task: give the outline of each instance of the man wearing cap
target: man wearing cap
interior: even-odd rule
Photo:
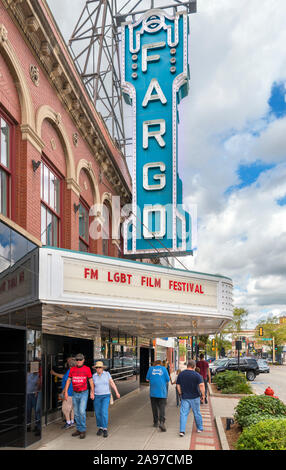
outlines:
[[[72,383],[73,389],[73,403],[76,426],[77,430],[71,436],[78,436],[82,439],[85,438],[86,432],[86,410],[88,398],[88,380],[90,385],[90,397],[93,401],[94,397],[94,384],[92,378],[92,374],[90,368],[84,365],[84,358],[83,354],[77,354],[75,358],[76,362],[76,366],[71,368],[69,374],[64,390],[64,399],[67,400],[68,398],[68,390],[70,383]]]
[[[104,370],[105,367],[102,361],[97,361],[94,367],[97,373],[93,374],[94,390],[94,407],[96,418],[97,427],[98,427],[97,435],[102,435],[106,438],[108,435],[108,408],[110,403],[111,393],[110,386],[114,390],[117,398],[120,398],[120,395],[114,382],[111,377],[110,373]]]

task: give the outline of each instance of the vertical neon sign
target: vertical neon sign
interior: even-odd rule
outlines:
[[[188,17],[186,12],[177,12],[173,18],[161,10],[149,10],[136,23],[123,23],[122,28],[122,87],[127,102],[132,105],[133,123],[133,176],[132,211],[130,217],[124,222],[124,254],[142,257],[155,253],[164,256],[172,254],[191,254],[191,217],[182,207],[182,183],[178,176],[177,161],[177,137],[178,115],[177,108],[180,101],[188,92]]]

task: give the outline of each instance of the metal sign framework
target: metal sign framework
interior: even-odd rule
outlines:
[[[196,0],[181,1],[173,0],[87,0],[84,8],[79,18],[69,41],[69,45],[76,65],[81,75],[83,81],[94,103],[97,110],[101,115],[111,135],[125,156],[126,154],[126,145],[132,142],[132,137],[127,137],[124,123],[123,100],[121,85],[120,56],[120,23],[130,20],[134,21],[148,10],[155,9],[161,9],[172,15],[180,11],[187,11],[188,14],[196,12]]]

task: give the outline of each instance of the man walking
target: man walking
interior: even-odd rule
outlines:
[[[197,432],[203,432],[203,422],[202,417],[200,411],[200,391],[204,399],[205,388],[203,380],[201,375],[195,371],[196,363],[193,359],[187,363],[187,369],[180,373],[177,379],[177,385],[178,392],[181,397],[180,418],[180,435],[182,438],[185,434],[185,430],[188,417],[190,410],[192,409],[194,415],[195,421],[197,428]]]
[[[208,403],[207,399],[208,393],[208,380],[210,384],[211,382],[211,378],[209,366],[208,362],[205,360],[204,359],[204,355],[202,352],[199,357],[200,357],[200,361],[197,362],[197,368],[198,366],[200,370],[200,374],[202,375],[204,381],[205,389],[205,401],[206,405]]]
[[[155,361],[155,365],[150,367],[147,373],[146,380],[150,382],[150,397],[153,416],[154,428],[159,426],[162,432],[166,432],[165,419],[165,413],[167,394],[167,385],[170,379],[169,375],[166,368],[161,365],[161,361]]]
[[[82,439],[85,438],[86,432],[86,410],[88,398],[88,385],[87,381],[89,381],[91,391],[90,392],[90,397],[93,401],[94,397],[94,384],[92,378],[92,374],[90,368],[84,365],[85,357],[81,354],[77,354],[75,358],[76,362],[76,366],[70,368],[69,374],[64,390],[64,399],[68,401],[68,390],[70,383],[72,383],[73,389],[73,403],[74,413],[76,424],[77,430],[71,436],[78,436]]]

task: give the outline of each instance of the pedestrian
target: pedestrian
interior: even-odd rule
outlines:
[[[157,360],[154,366],[149,367],[146,378],[146,381],[150,382],[150,396],[151,404],[153,415],[153,424],[155,428],[159,426],[162,432],[166,432],[165,419],[165,413],[167,394],[167,385],[170,379],[166,368],[161,365],[161,361]]]
[[[93,376],[94,388],[94,411],[95,411],[97,427],[98,427],[97,435],[102,435],[106,438],[108,435],[108,410],[110,402],[111,396],[111,391],[110,387],[114,390],[117,398],[120,398],[120,395],[114,382],[109,372],[104,370],[105,367],[102,361],[97,361],[95,365],[96,372]]]
[[[181,372],[181,369],[178,369],[175,373],[175,371],[171,373],[171,383],[176,385],[178,376]],[[179,394],[178,391],[177,386],[176,388],[176,406],[179,407],[180,405],[181,399]]]
[[[177,379],[177,386],[178,392],[181,397],[180,418],[180,435],[182,438],[185,434],[185,430],[188,417],[190,410],[192,409],[194,416],[197,428],[197,432],[203,432],[203,422],[202,417],[200,411],[200,391],[204,399],[205,388],[203,380],[201,375],[195,371],[196,363],[194,360],[190,360],[187,365],[187,369],[183,370],[179,375]]]
[[[55,376],[62,379],[62,412],[65,418],[66,422],[63,429],[68,429],[74,426],[74,413],[72,397],[73,397],[73,387],[71,382],[68,388],[68,400],[64,399],[64,391],[66,383],[68,378],[69,372],[71,367],[75,367],[76,363],[74,357],[68,357],[66,365],[67,371],[63,374],[58,373],[51,369],[51,375]]]
[[[170,379],[170,366],[168,361],[166,360],[165,359],[162,363],[162,366],[165,367],[168,373]],[[169,385],[169,381],[167,384],[167,396],[168,398]]]
[[[81,354],[77,354],[75,358],[76,363],[76,367],[71,367],[64,390],[64,399],[68,401],[68,389],[71,383],[73,387],[73,396],[72,398],[74,411],[74,415],[76,423],[76,430],[71,436],[78,436],[82,439],[84,439],[86,435],[86,411],[89,393],[88,386],[88,381],[90,385],[90,398],[94,400],[94,385],[90,368],[84,365],[85,357]]]
[[[200,359],[197,363],[197,368],[198,366],[200,370],[200,374],[202,375],[204,381],[205,389],[205,401],[206,405],[208,403],[207,399],[208,393],[208,380],[210,384],[211,382],[211,376],[208,362],[205,360],[204,359],[204,355],[202,352],[199,357],[200,357]]]

